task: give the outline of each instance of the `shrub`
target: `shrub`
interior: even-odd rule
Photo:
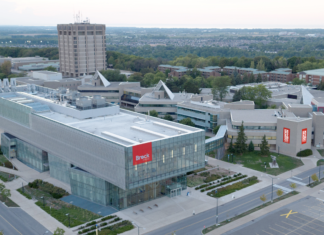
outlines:
[[[116,215],[111,215],[113,216],[108,216],[101,219],[101,221],[105,221],[116,217]]]
[[[297,153],[297,156],[304,157],[306,157],[312,155],[313,153],[311,149],[306,149],[304,150],[303,150]]]
[[[210,172],[204,172],[199,174],[201,175],[199,176],[208,177],[210,174]]]
[[[12,163],[9,161],[5,161],[7,162],[4,162],[5,167],[7,168],[11,168],[12,170],[13,166]]]

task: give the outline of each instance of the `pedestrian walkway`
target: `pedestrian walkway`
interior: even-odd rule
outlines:
[[[28,199],[17,191],[17,189],[21,187],[22,185],[26,185],[27,183],[24,179],[20,178],[10,182],[4,183],[6,188],[11,190],[11,195],[10,199],[16,203],[23,210],[28,214],[53,233],[56,229],[57,227],[62,228],[66,231],[65,235],[74,234],[72,230],[68,228],[55,219],[35,204],[36,201],[32,200],[33,199]]]

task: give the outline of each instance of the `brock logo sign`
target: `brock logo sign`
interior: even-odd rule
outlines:
[[[133,149],[133,165],[136,165],[151,161],[152,161],[152,142],[138,145],[132,147]]]

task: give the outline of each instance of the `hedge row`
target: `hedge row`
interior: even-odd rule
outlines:
[[[82,230],[78,232],[78,234],[82,234],[93,230],[97,228],[96,227],[95,225],[98,223],[95,221],[92,222],[85,225],[87,226],[91,226],[90,228],[87,228]],[[99,227],[102,227],[107,225],[110,224],[114,223],[121,220],[118,216],[117,218],[116,218],[110,222],[108,223],[106,222],[99,224]],[[112,218],[109,219],[116,217],[117,216],[107,216]],[[90,225],[94,225],[92,226]]]
[[[206,194],[212,197],[221,197],[242,189],[252,185],[258,182],[258,180],[256,176],[252,176],[244,180],[225,187],[221,188],[218,189],[216,195],[214,191],[208,193]]]
[[[199,191],[204,192],[215,188],[229,183],[232,182],[242,179],[248,176],[246,175],[244,175],[242,176],[228,180],[229,181],[223,182],[222,183],[209,187],[208,187]]]
[[[306,149],[304,150],[303,150],[297,153],[297,156],[304,157],[306,157],[312,155],[313,153],[311,149]]]
[[[215,184],[215,182],[207,184],[204,184],[199,186],[194,189],[197,190],[204,188],[213,184]],[[220,180],[223,181],[224,181],[228,180],[232,178],[231,176],[227,176],[229,177],[225,177]],[[239,173],[239,174],[235,174],[233,177],[237,177],[243,174]],[[217,182],[218,184],[220,181],[219,179]]]

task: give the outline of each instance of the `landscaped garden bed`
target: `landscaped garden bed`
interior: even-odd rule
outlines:
[[[102,217],[92,212],[73,205],[67,203],[58,199],[62,197],[70,194],[63,189],[55,186],[47,182],[40,180],[35,180],[34,182],[30,183],[22,188],[18,189],[18,191],[29,199],[37,200],[36,204],[53,217],[62,223],[66,226],[69,226],[69,217],[70,221],[71,227],[77,226]],[[65,215],[69,213],[69,216]]]
[[[324,149],[317,149],[317,151],[321,154],[319,155],[324,156]]]
[[[2,154],[1,152],[0,155],[0,166],[5,167],[9,169],[17,170],[7,158],[3,155]]]
[[[85,225],[84,228],[82,227],[79,228],[80,232],[79,230],[78,234],[82,234],[86,233],[91,232],[91,231],[96,229],[96,224],[101,230],[104,229],[108,225],[113,224],[117,222],[122,220],[122,219],[114,215],[115,216],[108,216],[104,218],[102,218],[102,221],[106,221],[108,222],[94,221]]]
[[[302,161],[299,159],[280,154],[275,153],[271,153],[271,152],[267,155],[266,156],[262,156],[259,151],[254,151],[252,152],[246,152],[241,155],[239,154],[234,154],[233,160],[235,164],[241,164],[245,167],[262,172],[266,172],[268,174],[274,175],[278,175],[287,171],[292,170],[303,165]],[[277,157],[276,160],[279,166],[279,168],[270,168],[269,163],[273,161],[270,155],[273,155]],[[228,159],[229,158],[225,157],[221,160],[232,163],[232,158]]]
[[[259,182],[256,176],[252,176],[234,184],[223,187],[217,189],[217,193],[216,194],[214,190],[208,193],[206,194],[212,197],[217,197],[217,198],[225,196],[234,192],[250,186]]]
[[[241,176],[237,176],[232,178],[225,177],[227,178],[223,178],[224,180],[223,182],[219,181],[216,182],[218,183],[219,184],[214,185],[212,184],[208,184],[204,187],[199,186],[203,189],[200,190],[200,192],[210,191],[209,190],[219,187],[223,185],[225,185],[229,183],[237,181],[247,177],[247,175],[239,175]],[[221,182],[222,183],[219,183],[217,182]],[[195,189],[199,188],[199,187],[198,187]]]
[[[134,226],[130,221],[126,220],[119,223],[100,229],[102,230],[97,233],[100,235],[115,235],[123,233],[130,230],[134,229]],[[89,235],[96,235],[96,233],[94,230],[93,232],[87,233]]]
[[[187,186],[189,187],[193,187],[206,183],[212,182],[221,178],[224,177],[235,174],[235,172],[221,168],[214,168],[207,171],[199,173],[195,173],[187,177]]]

